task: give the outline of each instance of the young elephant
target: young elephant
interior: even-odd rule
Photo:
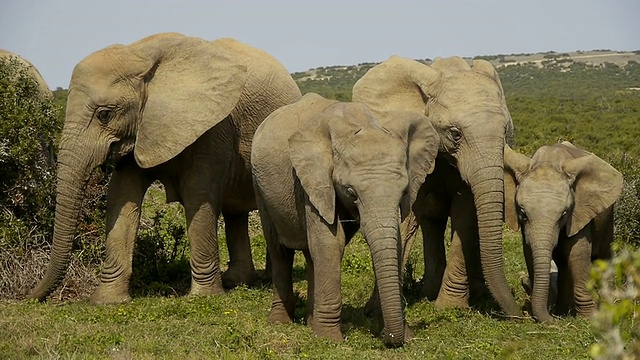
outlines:
[[[542,322],[551,320],[547,303],[550,284],[550,265],[552,258],[558,266],[558,296],[556,307],[557,313],[567,313],[573,306],[578,315],[589,315],[596,307],[586,285],[589,275],[591,262],[596,259],[606,259],[611,257],[610,243],[613,237],[613,205],[621,193],[624,178],[616,169],[595,155],[566,142],[542,147],[531,158],[514,152],[506,145],[504,158],[505,178],[505,221],[513,230],[522,227],[524,252],[532,290],[532,311],[537,320]]]
[[[295,304],[292,284],[293,250],[302,250],[307,261],[308,291],[307,317],[315,334],[338,340],[343,339],[340,327],[341,308],[340,269],[345,245],[360,228],[371,249],[375,273],[380,292],[384,325],[383,336],[388,346],[401,346],[408,336],[404,320],[400,270],[401,252],[399,225],[408,212],[425,177],[432,171],[439,144],[437,133],[422,115],[395,111],[387,119],[375,118],[366,105],[328,100],[316,94],[307,94],[298,102],[281,108],[270,115],[257,130],[254,136],[251,161],[257,200],[272,265],[274,296],[269,320],[274,323],[292,322]]]

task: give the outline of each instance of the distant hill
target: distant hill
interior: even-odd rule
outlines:
[[[624,66],[630,61],[640,62],[640,50],[632,51],[593,50],[589,51],[580,51],[564,53],[559,53],[552,51],[541,53],[532,53],[489,55],[480,55],[472,58],[468,57],[462,57],[470,63],[474,59],[483,59],[488,61],[497,68],[520,64],[534,64],[540,67],[553,63],[566,63],[577,62],[584,63],[588,65],[601,65],[605,63],[615,64],[619,66]],[[338,65],[314,68],[301,72],[297,72],[292,74],[297,81],[316,80],[325,79],[330,76],[336,71],[344,71],[346,74],[356,76],[362,74],[378,63],[372,62],[366,62],[355,65]],[[432,59],[415,59],[426,64],[431,64]]]

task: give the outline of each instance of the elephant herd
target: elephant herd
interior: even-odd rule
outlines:
[[[165,187],[168,202],[176,201],[184,205],[191,258],[192,295],[218,294],[238,284],[250,284],[256,279],[247,227],[249,212],[258,208],[267,245],[268,266],[273,284],[273,300],[269,320],[274,323],[292,322],[295,302],[292,286],[293,251],[302,250],[307,263],[308,291],[307,320],[315,335],[341,340],[341,314],[340,265],[346,244],[359,229],[371,249],[376,285],[368,307],[381,313],[384,325],[381,337],[387,346],[401,346],[412,334],[405,321],[402,288],[403,269],[417,229],[421,228],[424,245],[424,271],[422,295],[436,302],[436,307],[467,307],[470,292],[488,291],[508,317],[523,314],[507,283],[503,261],[503,222],[513,229],[521,228],[531,297],[533,316],[540,321],[552,320],[550,306],[559,314],[589,314],[596,306],[586,286],[592,259],[610,257],[613,232],[613,205],[622,191],[622,174],[595,155],[566,142],[542,147],[531,158],[513,151],[514,129],[498,74],[489,62],[475,59],[471,64],[460,58],[436,59],[430,66],[395,55],[370,69],[353,87],[352,102],[339,102],[310,93],[303,96],[284,66],[267,53],[231,39],[208,41],[175,33],[150,36],[128,45],[113,45],[91,54],[75,66],[69,87],[67,108],[58,154],[55,224],[50,262],[44,277],[29,296],[43,301],[62,282],[68,266],[87,177],[94,168],[106,162],[116,163],[107,194],[106,256],[98,285],[90,300],[93,304],[120,303],[130,300],[129,289],[133,254],[144,195],[150,184],[158,179]],[[230,262],[224,275],[219,264],[217,221],[223,215]],[[450,218],[452,245],[445,256],[445,229]],[[551,281],[550,269],[555,264],[558,272],[557,285]],[[558,292],[549,297],[549,288],[555,286]]]

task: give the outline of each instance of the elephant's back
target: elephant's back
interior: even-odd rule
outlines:
[[[327,100],[316,94],[311,93],[305,95],[300,101],[283,107],[275,111],[258,127],[253,140],[251,161],[254,185],[264,206],[282,237],[292,241],[299,240],[304,236],[303,219],[303,206],[299,206],[303,201],[301,192],[297,190],[296,179],[290,159],[288,138],[297,131],[301,122],[308,117],[321,112],[337,101]],[[296,248],[292,242],[287,245]]]
[[[301,98],[301,94],[297,85],[285,67],[274,57],[268,53],[260,49],[248,45],[231,38],[222,38],[212,42],[212,45],[217,47],[220,51],[227,54],[243,65],[247,67],[248,75],[248,86],[246,88],[246,96],[254,98],[264,95],[273,94],[272,98],[267,100],[268,104],[266,104],[268,113],[265,117],[278,108],[285,105],[293,103]]]
[[[50,99],[54,97],[48,85],[41,75],[37,69],[31,62],[24,58],[16,54],[6,50],[0,48],[0,58],[8,59],[13,58],[18,61],[27,68],[28,73],[38,84],[41,93],[43,97]]]

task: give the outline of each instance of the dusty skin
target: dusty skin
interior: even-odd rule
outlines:
[[[401,248],[399,228],[401,219],[408,214],[420,187],[433,168],[439,142],[437,133],[423,115],[398,110],[377,118],[364,104],[338,102],[310,93],[294,104],[279,109],[258,128],[253,142],[252,161],[255,190],[272,267],[274,296],[269,320],[273,323],[290,323],[293,319],[295,300],[292,285],[293,250],[302,250],[307,261],[308,291],[307,320],[316,335],[338,340],[343,338],[340,328],[342,300],[340,266],[345,246],[359,228],[362,232],[371,250],[376,280],[379,288],[384,326],[382,333],[383,341],[389,346],[399,346],[412,336],[404,320],[404,306],[401,293]]]
[[[108,189],[106,255],[98,287],[91,297],[91,303],[121,303],[129,300],[129,279],[132,272],[132,257],[144,194],[153,180],[160,180],[166,188],[167,201],[177,201],[184,205],[191,251],[192,294],[223,293],[223,280],[227,286],[254,281],[255,275],[247,231],[248,212],[256,208],[250,173],[250,146],[255,129],[271,112],[300,98],[299,89],[284,67],[269,54],[231,39],[208,41],[175,33],[162,33],[145,38],[129,45],[113,45],[89,55],[75,66],[70,85],[66,116],[60,144],[55,222],[51,260],[44,278],[29,296],[43,300],[59,285],[67,270],[86,177],[97,166],[109,161],[116,164]],[[230,255],[230,267],[223,278],[220,273],[216,223],[221,212],[225,218],[227,239]]]
[[[623,183],[623,175],[602,159],[565,141],[561,143],[542,147],[531,158],[515,152],[505,145],[505,222],[514,229],[522,228],[523,247],[529,278],[529,283],[533,284],[531,299],[533,315],[541,322],[553,320],[547,308],[555,304],[557,314],[565,314],[573,310],[580,315],[590,315],[595,309],[595,304],[586,285],[589,278],[591,262],[596,259],[609,259],[612,255],[610,245],[613,239],[613,205],[621,194]],[[550,265],[552,259],[556,263],[558,270],[557,300],[554,304],[548,304],[548,294],[550,286]]]
[[[434,172],[421,188],[413,208],[413,213],[403,225],[404,263],[411,247],[418,224],[423,231],[425,262],[424,295],[435,300],[438,307],[468,307],[470,290],[485,290],[483,274],[490,292],[507,315],[520,315],[521,311],[512,294],[505,277],[502,252],[503,192],[503,144],[513,142],[513,126],[499,78],[493,66],[485,60],[474,60],[472,66],[460,57],[438,58],[429,66],[410,59],[393,56],[372,68],[353,86],[353,101],[366,103],[376,115],[395,110],[410,111],[426,116],[440,136],[440,147]],[[449,258],[445,260],[444,233],[448,217],[452,223],[452,242]],[[369,304],[370,309],[376,308],[374,293]],[[467,273],[476,274],[469,279]]]

